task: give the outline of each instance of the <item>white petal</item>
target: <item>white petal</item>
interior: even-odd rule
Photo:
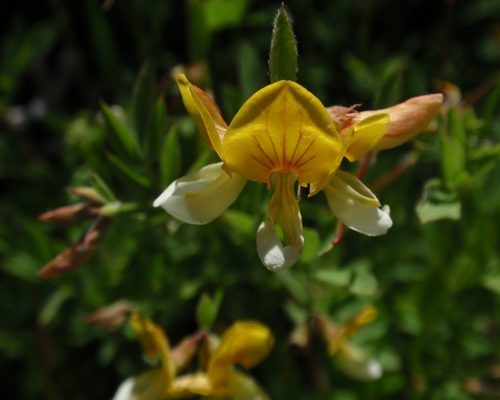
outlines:
[[[376,236],[385,234],[392,225],[392,220],[390,216],[390,208],[386,206],[379,208],[379,203],[376,197],[365,185],[354,176],[344,172],[338,171],[334,176],[329,185],[324,189],[330,208],[336,217],[350,228],[354,230],[369,236]]]
[[[289,267],[297,262],[301,254],[303,246],[303,239],[298,244],[284,247],[276,233],[274,224],[269,217],[259,226],[257,233],[257,251],[263,265],[270,271],[278,271]]]
[[[235,173],[229,175],[222,167],[222,162],[204,166],[201,170],[178,179],[168,186],[166,190],[154,201],[153,206],[156,207],[161,206],[170,214],[181,221],[192,224],[205,224],[212,221],[224,213],[227,208],[235,201],[246,183],[246,179]]]
[[[135,380],[134,378],[129,378],[127,379],[121,383],[116,392],[112,400],[132,400],[133,398],[133,391]]]

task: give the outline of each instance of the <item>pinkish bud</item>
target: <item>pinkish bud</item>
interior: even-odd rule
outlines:
[[[382,113],[388,113],[390,117],[389,125],[385,134],[374,148],[380,150],[389,149],[398,146],[410,140],[425,129],[440,111],[443,103],[443,94],[430,94],[411,98],[404,102],[385,109],[359,112],[353,119],[353,124],[371,115]]]
[[[128,317],[133,310],[132,304],[125,300],[121,300],[105,307],[99,309],[93,313],[87,316],[84,321],[87,324],[94,324],[99,325],[103,329],[107,331],[111,331],[116,329],[122,325]]]
[[[195,354],[197,350],[201,340],[205,340],[206,333],[198,332],[185,338],[172,349],[170,354],[173,361],[177,368],[181,369],[188,365],[192,358]]]
[[[51,277],[55,277],[71,270],[83,264],[93,253],[96,249],[98,244],[102,241],[105,232],[110,224],[111,220],[107,218],[98,218],[95,222],[87,231],[83,237],[63,252],[58,255],[43,267],[38,273],[39,276],[46,278]]]
[[[341,137],[343,138],[343,133],[348,132],[348,128],[368,117],[377,114],[389,114],[389,124],[385,134],[374,148],[380,150],[389,149],[400,145],[408,141],[425,129],[441,109],[443,102],[443,94],[431,94],[414,97],[404,102],[385,109],[358,112],[356,109],[359,105],[354,105],[350,107],[334,106],[326,108]]]
[[[58,224],[64,225],[82,221],[84,220],[93,218],[91,210],[91,204],[87,202],[66,206],[60,207],[42,214],[37,217],[39,221],[45,221],[52,222]]]

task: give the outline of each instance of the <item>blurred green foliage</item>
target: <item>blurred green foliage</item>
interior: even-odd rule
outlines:
[[[255,319],[269,325],[277,340],[271,355],[252,372],[273,399],[487,399],[500,397],[500,164],[500,2],[489,0],[469,2],[407,0],[395,3],[384,0],[288,1],[286,5],[298,42],[298,81],[328,105],[362,104],[364,110],[389,106],[413,96],[436,91],[436,82],[443,79],[457,85],[463,96],[437,118],[434,131],[396,149],[379,153],[363,181],[374,186],[382,203],[390,205],[394,225],[384,237],[370,238],[348,231],[341,245],[318,257],[334,236],[336,222],[320,198],[300,201],[307,243],[300,261],[293,269],[273,274],[262,268],[255,251],[255,230],[266,213],[267,188],[251,181],[235,204],[218,220],[202,227],[182,224],[150,205],[169,182],[215,159],[185,111],[174,79],[177,72],[185,72],[192,82],[212,93],[228,122],[248,96],[268,83],[267,67],[272,22],[280,3],[257,0],[128,0],[99,2],[88,0],[77,2],[54,1],[11,4],[1,25],[0,90],[0,211],[4,221],[0,227],[0,397],[7,399],[110,399],[120,382],[144,369],[139,346],[127,327],[109,332],[83,321],[95,310],[124,299],[164,328],[175,343],[200,327],[220,332],[236,319]],[[310,323],[311,313],[321,313],[342,324],[368,303],[376,304],[380,317],[352,339],[369,354],[379,360],[385,372],[381,379],[363,385],[345,376],[329,359],[324,341],[315,334],[305,350],[290,344],[290,334],[298,324]],[[87,263],[54,279],[41,279],[37,274],[41,267],[81,238],[98,214],[111,218],[111,225]],[[83,201],[67,187],[93,188],[103,202],[90,204],[88,218],[63,226],[38,221],[36,216],[55,208]]]

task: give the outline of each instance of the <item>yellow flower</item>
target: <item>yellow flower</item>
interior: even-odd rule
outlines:
[[[325,317],[317,316],[317,321],[321,332],[328,344],[328,352],[330,356],[335,357],[338,366],[348,375],[357,380],[367,381],[380,378],[382,374],[382,369],[379,363],[373,359],[367,359],[361,350],[354,345],[348,342],[348,338],[355,335],[364,326],[372,322],[377,316],[377,309],[372,305],[368,305],[357,315],[345,324],[341,326],[337,326]]]
[[[274,339],[269,329],[260,323],[248,321],[235,322],[224,334],[221,340],[217,341],[215,350],[209,356],[207,370],[177,376],[177,370],[186,365],[194,354],[202,339],[208,340],[207,335],[198,334],[186,339],[175,349],[171,349],[167,337],[162,329],[143,316],[133,313],[130,322],[140,341],[147,358],[159,358],[161,362],[161,367],[146,372],[134,378],[127,379],[119,388],[113,400],[155,400],[173,398],[185,398],[199,395],[214,398],[227,398],[237,400],[264,400],[268,398],[264,391],[260,387],[250,376],[234,369],[234,364],[238,363],[247,369],[252,368],[267,356],[274,343]]]
[[[371,150],[383,136],[389,123],[389,116],[385,114],[372,115],[348,127],[340,135],[330,115],[319,99],[299,84],[291,81],[278,81],[263,88],[246,101],[228,126],[223,119],[214,103],[205,92],[190,83],[184,75],[180,75],[177,79],[186,108],[197,124],[201,136],[219,156],[222,162],[210,165],[195,173],[176,180],[156,199],[153,206],[161,206],[176,218],[188,223],[203,224],[211,221],[221,215],[239,195],[247,180],[261,182],[275,189],[268,207],[269,216],[257,230],[257,250],[262,263],[269,269],[274,271],[289,267],[295,263],[300,256],[304,242],[302,223],[296,193],[296,185],[309,188],[309,197],[324,190],[333,213],[349,227],[367,235],[383,235],[392,224],[388,209],[380,209],[380,203],[371,191],[352,175],[345,172],[338,173],[338,168],[344,156],[352,160],[359,158]],[[283,234],[283,243],[278,236],[275,225],[280,227]]]

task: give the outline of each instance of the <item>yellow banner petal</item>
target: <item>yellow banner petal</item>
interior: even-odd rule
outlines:
[[[256,93],[243,105],[231,123],[225,135],[223,145],[228,168],[251,180],[268,183],[272,172],[297,172],[300,184],[323,182],[331,172],[337,168],[342,156],[342,143],[335,127],[326,109],[315,96],[297,83],[289,81],[280,81],[267,86]]]

